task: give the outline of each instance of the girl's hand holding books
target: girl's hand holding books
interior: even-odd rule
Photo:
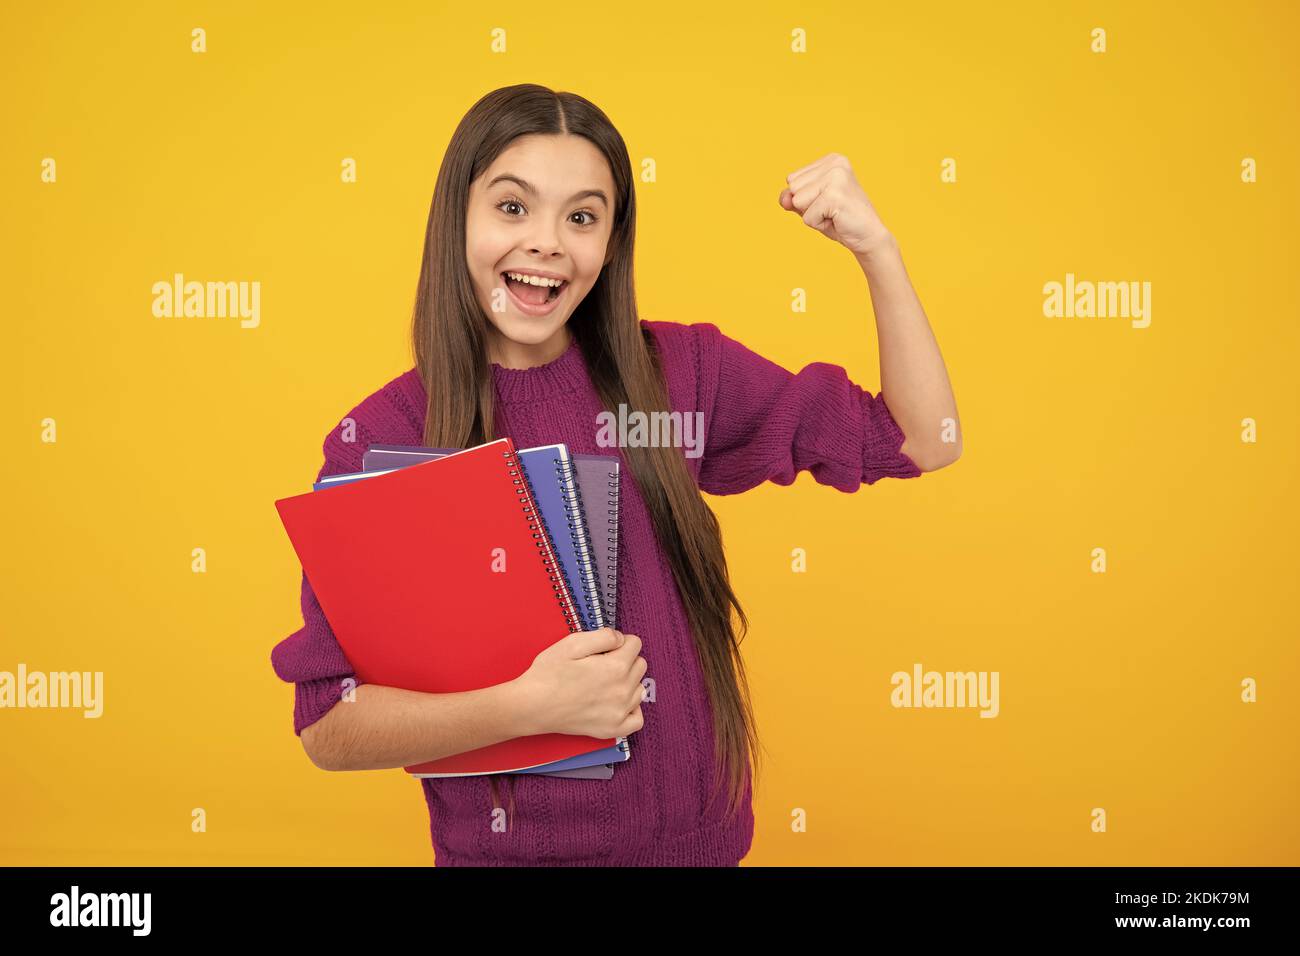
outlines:
[[[527,671],[514,680],[526,729],[524,735],[547,733],[575,734],[599,739],[625,737],[642,728],[644,721],[641,711],[644,690],[641,681],[649,665],[639,654],[642,644],[640,638],[606,627],[595,630],[572,633],[539,653]]]

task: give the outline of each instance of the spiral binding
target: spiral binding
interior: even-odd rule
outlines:
[[[578,610],[572,601],[564,584],[563,573],[551,549],[545,528],[536,510],[526,475],[511,450],[507,448],[502,451],[523,511],[529,522],[530,531],[548,574],[552,588],[563,613],[570,633],[580,630],[581,626],[578,622]]]
[[[607,565],[608,569],[607,576],[610,611],[610,625],[616,627],[618,547],[619,507],[620,494],[619,473],[615,471],[608,474],[609,482],[607,521],[609,535],[606,548],[608,557]]]
[[[555,457],[553,461],[566,507],[566,520],[571,541],[578,556],[580,567],[585,569],[582,582],[582,590],[593,613],[593,623],[596,628],[612,625],[606,619],[598,580],[595,573],[595,565],[591,542],[586,524],[582,519],[582,501],[573,461]]]

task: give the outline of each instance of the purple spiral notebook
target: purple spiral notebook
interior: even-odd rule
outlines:
[[[620,457],[612,456],[571,453],[592,544],[606,620],[617,629],[616,603],[619,516]]]

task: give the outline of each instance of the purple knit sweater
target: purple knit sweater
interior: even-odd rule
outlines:
[[[493,831],[487,777],[422,779],[436,865],[609,865],[734,866],[749,852],[753,831],[751,779],[739,817],[728,823],[722,794],[705,810],[714,750],[710,704],[680,595],[635,481],[625,466],[621,491],[618,629],[640,636],[657,699],[643,704],[644,728],[631,736],[631,756],[608,781],[516,775],[515,812],[507,832]],[[900,449],[904,436],[881,398],[850,382],[843,367],[818,362],[795,374],[747,349],[709,323],[689,324],[645,320],[660,354],[673,411],[703,412],[704,455],[684,458],[701,491],[716,495],[736,494],[768,481],[787,486],[806,469],[816,481],[848,493],[887,476],[906,479],[922,472]],[[498,436],[510,436],[518,449],[563,441],[574,453],[621,454],[621,450],[597,445],[601,407],[575,340],[563,355],[546,364],[522,370],[491,365],[496,391]],[[342,679],[355,676],[304,575],[300,594],[304,625],[277,645],[271,655],[276,674],[296,687],[294,730],[298,734],[340,701]],[[321,476],[361,471],[362,455],[371,443],[421,444],[427,394],[414,367],[362,401],[324,438]]]

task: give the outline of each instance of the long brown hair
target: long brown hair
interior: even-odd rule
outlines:
[[[529,134],[574,135],[586,138],[606,156],[615,185],[615,211],[605,265],[591,290],[575,309],[568,322],[604,408],[670,412],[666,385],[652,338],[640,328],[633,284],[633,252],[636,208],[631,165],[623,139],[603,112],[586,98],[531,83],[499,88],[483,96],[461,120],[451,139],[438,174],[428,222],[413,321],[414,356],[428,396],[423,442],[432,447],[467,447],[495,439],[493,382],[487,350],[488,321],[474,293],[466,258],[466,219],[470,185],[516,137]],[[712,705],[716,755],[710,803],[724,781],[728,789],[727,814],[739,813],[744,792],[744,771],[749,754],[757,777],[759,745],[739,643],[749,623],[730,585],[719,525],[691,476],[682,454],[668,445],[625,447],[624,456],[643,498],[681,594]],[[490,778],[494,809],[499,802],[496,775]],[[732,625],[732,607],[742,623],[739,637]],[[510,815],[514,807],[514,774],[510,776]]]

